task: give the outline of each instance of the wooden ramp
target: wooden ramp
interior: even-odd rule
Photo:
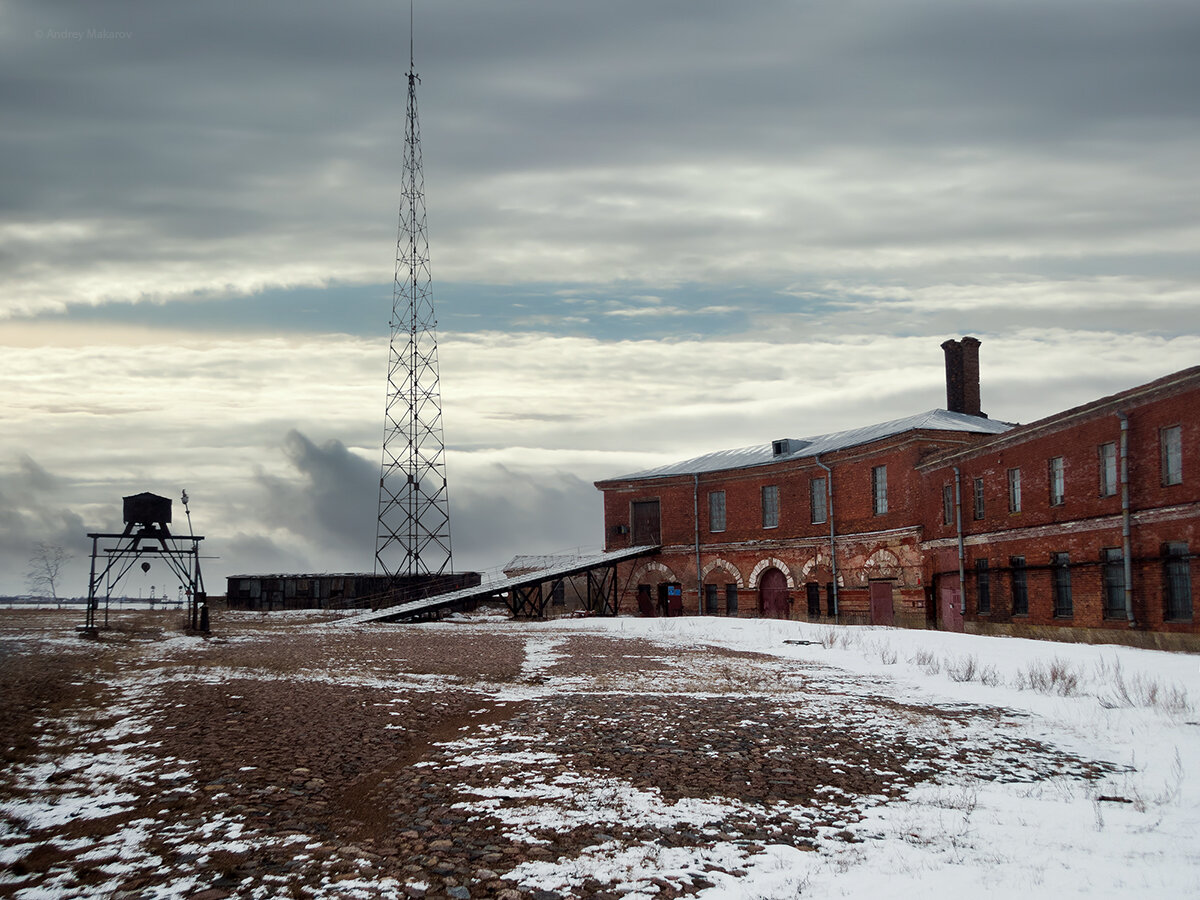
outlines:
[[[492,599],[504,599],[513,617],[542,618],[555,586],[568,578],[584,575],[587,580],[585,607],[593,615],[616,616],[618,591],[616,575],[617,564],[625,560],[658,553],[660,546],[643,546],[578,557],[569,562],[521,575],[500,579],[476,586],[403,603],[382,609],[366,612],[343,619],[337,624],[347,626],[376,622],[406,621],[434,616],[443,611],[475,602]]]

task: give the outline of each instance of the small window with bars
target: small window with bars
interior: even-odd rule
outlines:
[[[1124,564],[1122,548],[1105,548],[1101,551],[1103,596],[1103,614],[1106,619],[1126,619]]]
[[[1028,591],[1026,561],[1024,556],[1012,556],[1009,561],[1010,569],[1012,613],[1015,617],[1028,615]]]
[[[1169,621],[1191,621],[1193,617],[1193,608],[1190,572],[1190,556],[1187,542],[1170,542],[1163,545],[1163,580],[1164,616]]]
[[[990,580],[989,559],[976,559],[975,563],[977,606],[977,612],[982,615],[991,614]]]

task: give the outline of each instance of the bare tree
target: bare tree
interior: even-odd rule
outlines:
[[[73,558],[62,546],[41,542],[35,548],[29,560],[29,569],[26,576],[31,595],[42,597],[49,596],[61,609],[61,603],[57,590],[63,567]]]

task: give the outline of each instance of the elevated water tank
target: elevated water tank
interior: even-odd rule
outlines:
[[[147,492],[123,498],[123,521],[127,524],[131,523],[142,525],[166,524],[171,522],[171,499]]]

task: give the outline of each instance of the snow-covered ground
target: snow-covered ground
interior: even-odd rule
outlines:
[[[350,845],[330,845],[300,832],[275,834],[220,803],[221,792],[191,830],[148,812],[88,841],[54,838],[55,829],[137,811],[130,792],[164,799],[185,788],[196,760],[149,751],[161,736],[159,692],[172,683],[251,686],[253,680],[341,686],[378,692],[385,729],[404,729],[406,699],[448,688],[479,698],[479,711],[521,708],[522,715],[495,715],[434,746],[412,766],[450,786],[455,806],[499,843],[552,847],[555,835],[586,833],[576,850],[535,855],[492,874],[492,888],[462,876],[453,897],[505,896],[498,882],[524,895],[585,896],[596,886],[634,900],[674,890],[704,898],[879,897],[1200,897],[1200,656],[1103,645],[1070,644],[920,631],[721,618],[560,620],[525,624],[485,615],[415,626],[371,625],[348,631],[324,615],[303,613],[226,615],[212,641],[170,631],[137,633],[122,649],[78,641],[66,625],[0,641],[0,652],[29,652],[105,660],[106,726],[90,727],[86,712],[43,723],[45,747],[67,747],[76,732],[105,747],[103,755],[61,755],[49,750],[0,775],[12,795],[0,798],[0,890],[17,897],[106,896],[132,872],[146,872],[155,880],[144,896],[182,896],[205,887],[203,872],[169,873],[147,845],[186,850],[202,861],[217,853],[251,853],[276,844],[303,849],[291,889],[313,897],[447,896],[426,877],[406,879]],[[836,773],[883,759],[875,774],[902,787],[890,795],[834,795],[828,805],[756,797],[720,789],[667,796],[660,773],[639,780],[593,764],[585,735],[602,728],[607,751],[625,723],[649,710],[666,718],[641,732],[670,742],[670,718],[692,734],[718,726],[771,736],[755,760],[792,759],[812,742],[813,723],[843,723],[872,750],[821,759]],[[441,674],[386,652],[403,638],[415,645],[462,635],[485,658],[502,643],[518,641],[510,674]],[[103,857],[105,881],[79,888],[69,862],[36,889],[4,870],[50,842],[63,854]],[[236,893],[265,898],[285,886],[284,874],[246,879]],[[262,652],[277,650],[285,635],[289,654],[254,668]],[[580,639],[591,640],[592,658],[573,659]],[[721,707],[711,723],[686,720]],[[355,878],[328,874],[338,860]],[[673,750],[654,756],[670,771]],[[308,856],[326,867],[303,874]],[[679,841],[645,839],[646,835],[680,835]],[[903,744],[890,766],[886,748]]]
[[[519,875],[548,889],[563,889],[590,873],[619,882],[647,869],[666,874],[685,872],[716,857],[734,862],[742,873],[700,893],[703,898],[810,897],[1060,897],[1200,896],[1200,656],[1105,645],[1073,644],[886,628],[838,628],[791,622],[686,618],[666,620],[625,619],[560,621],[546,632],[601,631],[651,639],[668,650],[712,646],[769,654],[784,660],[817,661],[854,675],[840,680],[847,691],[862,690],[919,705],[999,707],[1026,737],[1080,757],[1111,764],[1114,773],[1097,781],[1062,776],[1037,782],[988,780],[968,771],[913,788],[903,801],[874,805],[853,829],[861,842],[822,841],[817,854],[777,845],[748,856],[727,845],[704,851],[603,848],[570,861],[526,863]],[[674,816],[676,821],[702,821],[713,812],[703,806],[670,808],[630,786],[559,779],[547,807],[590,806],[597,821],[611,813]],[[979,714],[952,739],[967,748],[992,729],[994,720]],[[543,647],[530,660],[548,657]]]

